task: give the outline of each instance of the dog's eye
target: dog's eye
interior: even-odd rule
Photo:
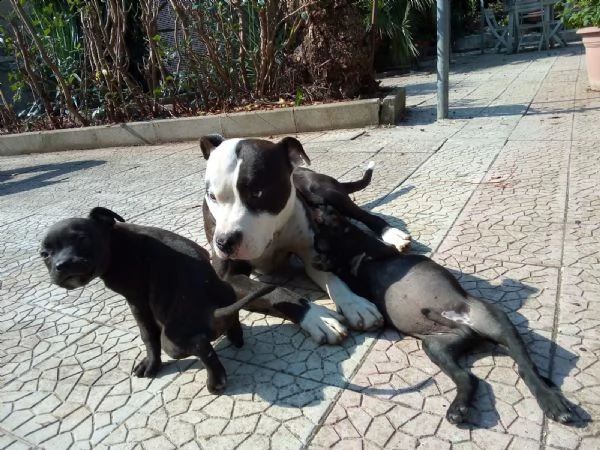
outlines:
[[[255,190],[250,192],[250,197],[254,199],[258,199],[262,197],[263,193],[263,190]]]
[[[41,252],[40,250],[40,255],[43,259],[47,259],[50,256],[48,251],[42,250]]]
[[[207,198],[208,196],[209,200],[214,201],[212,202],[216,201],[216,197],[214,193],[212,191],[208,191],[207,194]]]

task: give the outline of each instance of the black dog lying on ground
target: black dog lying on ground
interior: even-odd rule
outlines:
[[[146,357],[134,367],[133,372],[137,377],[155,377],[161,363],[161,346],[170,357],[177,359],[193,356],[200,357],[207,370],[207,388],[213,394],[226,386],[226,373],[210,342],[225,333],[231,342],[238,347],[243,346],[243,334],[239,319],[239,309],[255,299],[273,290],[274,286],[264,287],[237,301],[233,287],[219,278],[211,265],[208,252],[194,242],[174,233],[157,228],[118,223],[124,221],[119,215],[105,208],[95,207],[86,218],[70,218],[54,224],[43,239],[41,253],[54,283],[67,289],[82,287],[97,277],[101,278],[107,287],[125,297],[139,327],[142,340],[146,348]]]
[[[570,406],[560,391],[554,388],[540,376],[518,332],[506,314],[496,307],[468,294],[449,271],[425,256],[412,254],[400,254],[397,250],[355,226],[338,213],[333,207],[313,204],[315,228],[315,248],[320,253],[313,262],[321,270],[332,270],[356,293],[374,302],[382,313],[387,323],[402,333],[421,339],[426,353],[435,364],[454,381],[457,387],[457,394],[446,415],[449,422],[456,424],[464,421],[476,389],[476,379],[458,365],[457,360],[460,355],[485,339],[506,346],[510,355],[516,362],[521,375],[547,417],[564,424],[573,420]]]

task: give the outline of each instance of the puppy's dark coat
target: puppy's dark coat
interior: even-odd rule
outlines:
[[[195,355],[203,361],[208,373],[207,388],[213,394],[226,386],[226,373],[210,342],[225,333],[236,347],[243,346],[243,335],[239,319],[239,309],[254,299],[271,291],[275,287],[265,287],[236,302],[236,294],[230,285],[219,278],[211,265],[208,252],[190,240],[163,229],[120,223],[124,221],[119,215],[107,209],[98,207],[91,210],[88,218],[71,218],[58,222],[50,228],[43,240],[41,254],[55,284],[70,289],[83,286],[99,276],[108,288],[125,297],[138,325],[146,350],[146,357],[132,369],[137,377],[154,377],[161,365],[161,346],[170,357],[177,359]]]
[[[293,181],[296,188],[309,205],[315,204],[326,203],[336,208],[339,213],[345,216],[359,221],[363,223],[380,237],[386,229],[391,227],[386,220],[370,212],[363,209],[353,202],[349,195],[358,191],[365,189],[372,182],[373,167],[369,166],[360,180],[348,182],[341,182],[330,176],[316,172],[310,169],[303,167],[296,168],[293,174]]]
[[[483,340],[490,340],[506,347],[518,366],[521,375],[547,417],[563,423],[572,421],[572,413],[568,402],[558,390],[550,386],[539,374],[518,332],[505,313],[496,307],[468,294],[449,271],[425,256],[410,254],[403,254],[352,224],[330,207],[322,206],[315,208],[315,247],[320,253],[313,263],[322,270],[332,270],[355,292],[373,301],[381,311],[387,323],[402,333],[421,338],[426,354],[457,384],[457,395],[447,411],[447,418],[452,424],[464,421],[476,389],[476,380],[456,362],[459,356]]]

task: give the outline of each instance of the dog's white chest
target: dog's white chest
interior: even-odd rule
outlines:
[[[312,255],[314,235],[307,218],[304,205],[297,201],[294,208],[294,212],[287,223],[276,233],[272,241],[262,254],[261,257],[251,261],[256,270],[262,273],[268,273],[273,271],[285,263],[291,254],[294,254],[301,258],[306,265],[306,258]]]

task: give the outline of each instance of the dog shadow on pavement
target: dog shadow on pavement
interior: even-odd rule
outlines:
[[[106,163],[106,161],[98,160],[85,160],[79,161],[43,164],[32,166],[22,167],[0,171],[0,196],[8,195],[35,189],[59,183],[63,181],[58,178],[70,173],[95,167]]]

